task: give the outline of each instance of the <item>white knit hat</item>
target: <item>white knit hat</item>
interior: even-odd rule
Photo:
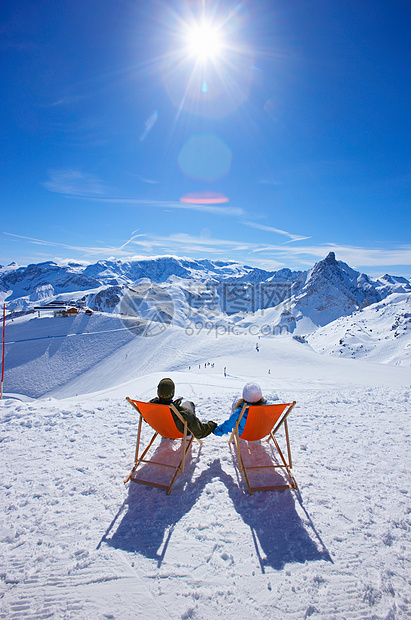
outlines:
[[[259,385],[255,383],[247,383],[243,389],[243,398],[246,402],[253,403],[257,403],[262,397],[262,393],[261,389]]]

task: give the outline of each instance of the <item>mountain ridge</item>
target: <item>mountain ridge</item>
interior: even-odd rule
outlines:
[[[60,264],[50,261],[22,266],[14,264],[0,268],[0,300],[6,303],[8,312],[30,312],[39,304],[58,301],[80,306],[87,306],[96,311],[123,313],[125,304],[124,300],[136,284],[142,296],[149,297],[156,303],[160,289],[171,299],[174,306],[174,319],[180,326],[195,321],[217,321],[227,317],[236,324],[248,319],[256,313],[271,310],[270,320],[279,325],[286,325],[288,331],[298,334],[307,334],[336,320],[342,316],[348,316],[382,300],[395,293],[411,294],[411,282],[405,278],[385,274],[379,278],[373,278],[352,268],[348,264],[337,260],[334,251],[305,271],[293,271],[288,268],[270,271],[231,261],[196,260],[174,256],[162,256],[131,261],[116,259],[101,260],[91,265],[76,263]],[[141,313],[143,307],[138,297],[137,304]]]

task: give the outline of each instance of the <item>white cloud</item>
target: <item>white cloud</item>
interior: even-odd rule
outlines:
[[[117,256],[118,257],[127,257],[132,253],[123,249],[130,243],[141,246],[145,248],[151,247],[152,243],[143,239],[136,240],[139,237],[144,237],[144,235],[134,235],[128,240],[120,246],[77,246],[46,240],[39,239],[7,232],[3,232],[3,234],[16,238],[23,239],[37,245],[52,247],[59,247],[79,252],[87,256],[103,257],[107,257],[108,254]]]
[[[390,267],[405,267],[411,269],[411,245],[387,249],[358,247],[328,243],[315,245],[293,246],[285,244],[261,244],[250,241],[237,240],[190,235],[185,233],[178,233],[162,236],[149,233],[145,234],[134,231],[122,245],[77,246],[5,232],[3,234],[49,248],[59,247],[80,255],[80,260],[114,257],[132,260],[138,253],[141,258],[161,254],[173,254],[179,256],[195,256],[219,258],[224,260],[229,259],[243,263],[274,270],[286,266],[297,269],[309,268],[316,262],[323,259],[331,251],[335,252],[337,260],[342,260],[355,269],[368,271],[372,267],[374,272],[390,271]]]
[[[137,175],[137,178],[142,182],[148,184],[157,184],[160,182],[157,180],[155,180],[144,177],[143,176]]]
[[[109,204],[159,208],[181,209],[218,215],[241,217],[245,215],[244,209],[237,207],[233,207],[226,204],[219,205],[209,204],[195,204],[169,200],[153,200],[139,199],[113,195],[109,196],[109,189],[103,181],[91,174],[75,169],[68,168],[49,172],[49,180],[41,184],[47,189],[52,192],[80,199],[86,199],[104,202]],[[141,177],[137,177],[143,182],[151,184],[158,183],[155,181]]]
[[[107,189],[103,181],[91,174],[82,172],[75,169],[62,169],[49,172],[49,180],[42,184],[47,190],[57,193],[70,196],[81,197],[90,197],[103,196],[107,193]]]
[[[278,257],[282,257],[287,260],[292,259],[306,263],[307,257],[311,257],[315,260],[321,260],[331,251],[335,252],[337,260],[342,260],[354,268],[367,267],[411,266],[411,245],[405,246],[399,246],[391,249],[363,247],[325,243],[326,244],[297,246],[275,245],[265,245],[254,249],[253,252],[275,252]]]
[[[194,211],[211,213],[217,215],[242,216],[244,215],[244,210],[240,208],[228,206],[226,204],[222,205],[197,204],[185,203],[177,201],[155,200],[135,199],[131,198],[113,197],[105,198],[95,198],[99,201],[120,205],[126,205],[140,207],[168,208],[173,209],[182,209]]]
[[[311,237],[296,235],[280,229],[274,227],[261,224],[250,221],[245,221],[244,224],[250,227],[261,230],[266,232],[270,232],[286,236],[290,238],[290,241],[286,242],[289,243],[295,241],[305,240]]]
[[[317,247],[317,251],[320,252],[323,250],[330,251],[334,251],[338,260],[342,260],[352,266],[374,267],[393,266],[401,265],[406,266],[411,266],[411,245],[405,246],[399,246],[388,250],[379,248],[368,248],[347,246],[332,244]]]

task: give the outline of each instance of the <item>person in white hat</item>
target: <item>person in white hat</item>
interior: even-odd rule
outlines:
[[[232,407],[232,412],[229,418],[224,422],[216,427],[213,432],[216,435],[220,436],[224,434],[229,433],[232,431],[245,403],[249,405],[258,405],[266,403],[259,385],[255,383],[247,383],[243,389],[242,398],[235,400]],[[248,413],[248,406],[244,412],[239,424],[239,434],[241,434],[244,428]]]

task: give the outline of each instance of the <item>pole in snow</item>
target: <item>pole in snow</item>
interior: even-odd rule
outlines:
[[[2,359],[2,367],[1,384],[1,388],[0,401],[3,397],[3,391],[4,373],[4,369],[5,349],[5,304],[4,302],[3,311],[3,338]]]

